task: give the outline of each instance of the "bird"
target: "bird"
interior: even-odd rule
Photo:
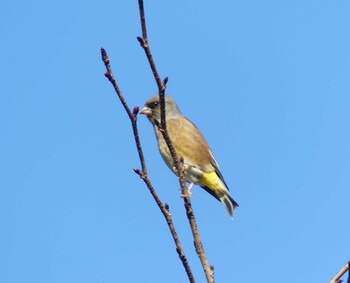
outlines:
[[[193,123],[185,116],[181,112],[174,99],[168,95],[164,96],[165,102],[166,124],[167,131],[178,157],[182,156],[183,160],[185,177],[186,181],[190,183],[189,188],[190,190],[194,184],[198,185],[218,200],[222,202],[226,208],[232,220],[233,218],[233,210],[240,205],[230,195],[229,189],[220,171],[219,166],[205,138],[197,126]],[[161,118],[160,99],[157,93],[148,99],[139,113],[146,115],[149,121],[152,123],[157,140],[159,151],[163,159],[172,172],[178,175],[170,152],[161,132],[158,128],[157,124],[161,122]]]

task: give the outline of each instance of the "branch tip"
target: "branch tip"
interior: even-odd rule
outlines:
[[[133,168],[134,172],[140,176],[141,178],[143,175],[142,171],[136,168]]]
[[[139,107],[140,106],[136,105],[133,110],[134,117],[135,116],[139,113]]]
[[[107,54],[105,49],[103,48],[101,48],[101,53],[102,59],[106,66],[106,64],[109,64],[109,58]]]
[[[168,81],[168,77],[165,77],[163,80],[163,84],[165,87]]]
[[[138,36],[137,39],[141,46],[144,47],[145,45],[145,41],[142,37]]]

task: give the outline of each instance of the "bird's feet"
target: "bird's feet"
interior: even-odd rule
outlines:
[[[182,198],[187,197],[191,197],[192,196],[192,192],[190,191],[193,185],[193,183],[191,183],[187,189],[187,194],[183,194],[182,192],[181,196]],[[181,187],[180,190],[182,190]]]

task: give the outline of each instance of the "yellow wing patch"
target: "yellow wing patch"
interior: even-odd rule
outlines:
[[[225,194],[226,190],[227,191],[225,187],[219,177],[215,171],[211,171],[213,172],[204,172],[198,179],[201,186],[204,186],[210,189],[219,197],[220,197]]]

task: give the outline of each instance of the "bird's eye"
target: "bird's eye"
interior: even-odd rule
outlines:
[[[148,104],[147,102],[147,106],[151,109],[153,109],[157,108],[158,104],[159,106],[159,102],[149,102]]]

